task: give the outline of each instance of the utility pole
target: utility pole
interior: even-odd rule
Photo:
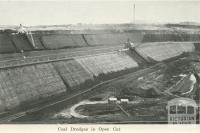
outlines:
[[[134,2],[133,9],[133,22],[135,25],[135,4]]]

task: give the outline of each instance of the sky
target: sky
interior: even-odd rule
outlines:
[[[92,24],[100,24],[104,23],[108,24],[113,23],[129,23],[134,21],[134,15],[133,4],[135,4],[135,22],[138,23],[175,23],[189,21],[196,22],[200,23],[200,18],[198,14],[200,13],[200,1],[148,1],[118,1],[109,0],[97,1],[74,1],[70,0],[66,1],[59,0],[55,1],[49,0],[51,1],[18,1],[12,0],[8,1],[0,1],[0,25],[17,25],[21,24],[29,26],[40,25],[50,25],[73,24],[81,23]]]

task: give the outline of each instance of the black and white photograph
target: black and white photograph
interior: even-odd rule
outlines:
[[[57,0],[37,0],[33,1],[17,0],[4,0],[0,2],[0,125],[8,124],[15,125],[31,124],[35,125],[42,124],[81,124],[94,125],[98,124],[109,125],[113,124],[124,125],[130,124],[135,125],[141,124],[148,125],[162,124],[167,126],[172,125],[199,125],[200,111],[199,112],[200,87],[200,1],[184,0],[174,0],[158,1],[148,0],[144,1],[134,0]],[[116,127],[113,131],[121,130]],[[66,130],[61,128],[58,130]]]

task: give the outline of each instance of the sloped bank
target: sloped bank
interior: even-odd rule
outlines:
[[[112,53],[107,53],[96,55],[90,55],[82,57],[76,57],[70,60],[53,62],[52,63],[29,65],[21,67],[16,67],[5,69],[0,70],[0,112],[11,110],[16,107],[22,106],[25,103],[32,103],[36,102],[41,101],[49,97],[58,95],[64,93],[68,95],[72,92],[80,91],[88,88],[103,81],[114,78],[121,75],[135,71],[139,68],[139,63],[135,60],[131,56],[124,52],[116,52]],[[180,42],[176,43],[172,42],[166,42],[164,43],[148,43],[142,44],[137,46],[135,50],[144,57],[147,61],[149,57],[159,62],[178,56],[185,52],[195,52],[195,46],[193,43],[185,42],[186,43]]]
[[[156,42],[154,43],[144,43],[136,47],[136,51],[139,53],[148,60],[148,56],[156,61],[161,61],[169,59],[180,55],[184,53],[194,52],[196,50],[193,42]]]
[[[155,42],[160,42],[173,41],[178,42],[182,41],[195,42],[200,42],[200,33],[198,32],[190,33],[192,32],[184,32],[177,30],[150,30],[144,30],[136,29],[138,30],[116,31],[111,31],[107,32],[103,30],[98,31],[94,30],[90,30],[90,33],[86,30],[81,31],[65,30],[60,30],[38,31],[30,31],[27,33],[19,34],[14,31],[10,31],[6,30],[4,31],[0,31],[0,54],[7,53],[13,53],[17,52],[19,53],[23,51],[36,51],[43,50],[62,49],[82,47],[96,46],[99,45],[108,46],[122,45],[129,40],[136,43]]]
[[[102,81],[113,78],[124,74],[134,70],[139,67],[137,63],[130,57],[124,53],[123,55],[119,55],[119,53],[108,53],[104,54],[82,57],[77,57],[74,59],[64,61],[60,61],[49,63],[30,65],[5,69],[0,69],[0,112],[4,112],[11,111],[16,108],[25,108],[22,106],[30,107],[37,102],[39,107],[41,102],[53,96],[58,96],[61,94],[66,94],[66,96],[70,96],[71,92],[82,91],[80,90],[87,89]]]

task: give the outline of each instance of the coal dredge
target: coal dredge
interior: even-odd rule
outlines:
[[[27,27],[22,25],[14,27],[0,27],[0,123],[47,123],[115,123],[154,124],[167,123],[173,118],[169,117],[169,113],[179,114],[188,113],[196,115],[194,119],[199,123],[199,119],[200,79],[200,26],[183,24],[149,25],[121,24],[101,24],[97,25],[81,25],[59,26],[47,26]],[[180,98],[193,100],[196,104],[190,104],[186,102],[181,102]],[[177,107],[170,100],[176,99]]]

